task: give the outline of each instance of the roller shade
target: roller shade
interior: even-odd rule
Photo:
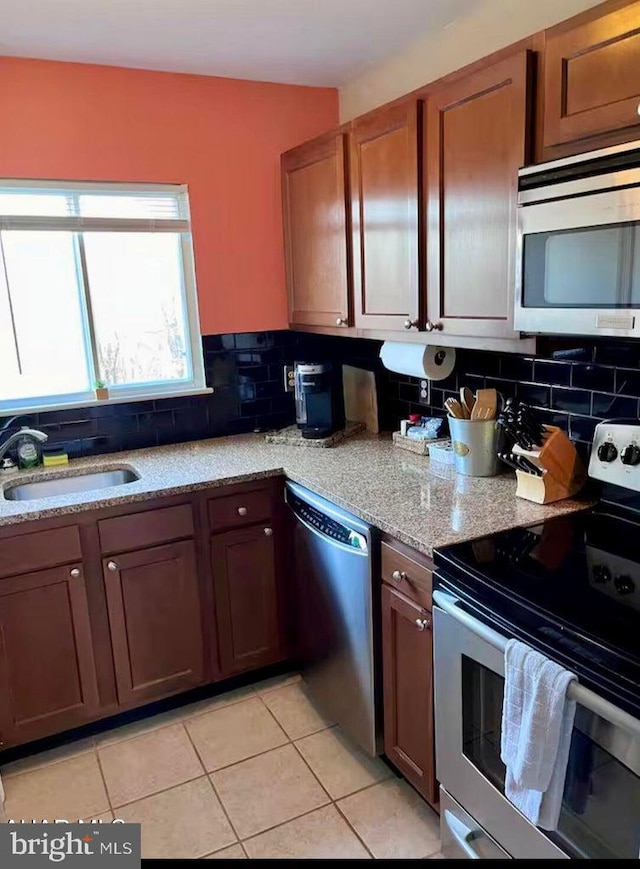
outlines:
[[[187,189],[180,185],[135,185],[67,184],[57,186],[52,182],[0,181],[0,229],[7,230],[123,231],[188,232],[190,228]]]

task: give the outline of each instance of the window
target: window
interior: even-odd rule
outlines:
[[[95,402],[95,387],[103,384],[109,388],[109,399],[119,401],[205,391],[187,193],[186,188],[174,185],[67,184],[0,180],[0,414]]]

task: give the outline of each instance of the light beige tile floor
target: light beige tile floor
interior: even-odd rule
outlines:
[[[256,858],[334,858],[441,857],[437,816],[404,781],[396,777],[381,760],[372,760],[349,743],[339,729],[314,709],[298,676],[289,674],[160,715],[0,768],[5,784],[8,819],[118,819],[141,823],[143,857],[233,859]]]

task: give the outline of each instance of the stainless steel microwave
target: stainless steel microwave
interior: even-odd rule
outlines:
[[[518,187],[518,242],[515,311],[515,329],[526,333],[569,334],[595,336],[640,337],[640,141],[625,144],[519,170]]]

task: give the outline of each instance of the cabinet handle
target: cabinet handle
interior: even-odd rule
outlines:
[[[435,322],[428,320],[425,325],[425,327],[428,332],[434,331],[443,331],[443,324],[440,322]]]
[[[115,572],[119,570],[117,563],[113,561],[109,561],[107,564],[108,571]]]
[[[404,321],[404,328],[408,330],[415,327],[416,329],[418,326],[418,319],[414,320],[408,319]]]
[[[72,568],[70,571],[70,575],[72,578],[76,578],[80,577],[81,573],[80,569],[78,568]]]
[[[264,535],[268,537],[272,536],[273,534],[273,529],[270,527],[265,527],[264,530]]]
[[[339,316],[336,320],[336,325],[339,326],[347,325],[347,321],[343,318]]]
[[[392,579],[396,582],[400,582],[406,580],[407,576],[406,572],[398,570],[394,570],[392,573]]]
[[[418,618],[414,621],[416,626],[419,631],[423,631],[430,626],[430,619],[426,618]]]
[[[242,516],[246,516],[248,514],[248,510],[246,507],[242,506],[237,509],[237,511],[238,515]]]

